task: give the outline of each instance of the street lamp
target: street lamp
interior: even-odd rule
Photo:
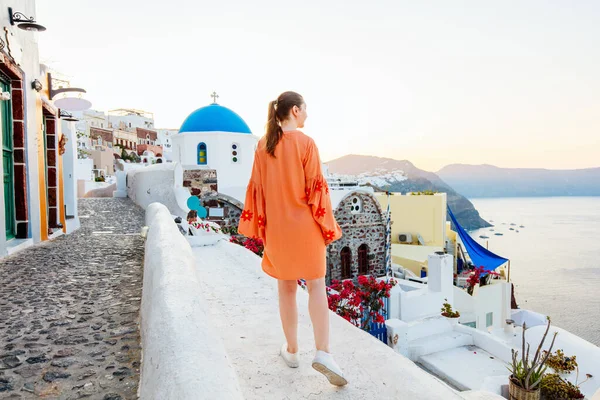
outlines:
[[[24,14],[20,12],[13,12],[12,7],[8,7],[9,16],[10,24],[13,25],[18,24],[17,27],[24,30],[36,32],[41,32],[47,29],[43,26],[37,23],[33,17],[28,17]]]

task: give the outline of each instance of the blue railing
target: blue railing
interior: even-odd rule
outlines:
[[[387,329],[385,323],[370,322],[368,331],[371,335],[375,337],[387,345]],[[384,298],[384,316],[386,319],[389,312],[389,298]],[[363,318],[363,323],[367,318],[366,314]]]
[[[387,345],[387,329],[385,323],[370,322],[368,332],[373,336],[380,340]],[[383,298],[384,303],[383,312],[384,317],[387,321],[387,317],[389,314],[389,298]],[[303,279],[298,280],[302,283],[301,287],[306,290],[306,281]],[[362,319],[363,324],[366,319],[367,319],[367,315],[365,314]],[[331,288],[327,287],[327,291],[333,291]]]

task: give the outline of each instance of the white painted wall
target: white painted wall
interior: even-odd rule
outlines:
[[[181,205],[181,201],[184,196],[180,193],[183,188],[183,173],[181,165],[177,163],[165,163],[133,169],[127,173],[127,192],[129,197],[137,204],[145,209],[152,203],[157,202],[164,204],[170,210],[171,214],[185,218],[189,209],[185,203]]]
[[[442,305],[447,300],[452,305],[454,301],[453,276],[453,263],[452,256],[448,255],[443,255],[431,254],[428,258],[429,273],[428,280],[428,285],[421,285],[403,280],[398,280],[398,284],[390,293],[390,303],[391,307],[390,318],[397,318],[403,321],[412,321],[423,318],[440,314]]]
[[[503,329],[505,325],[505,321],[510,318],[511,314],[510,303],[511,288],[509,283],[504,282],[498,282],[491,285],[481,286],[477,286],[472,296],[462,289],[455,287],[453,289],[455,297],[455,307],[461,314],[461,323],[475,321],[477,329],[486,331],[494,329]],[[489,328],[487,325],[487,313],[493,313],[493,323]]]
[[[77,176],[75,171],[75,167],[77,159],[77,140],[75,128],[73,122],[61,120],[61,126],[63,135],[66,137],[67,141],[65,147],[65,152],[63,155],[63,176],[66,214],[74,217],[76,221],[78,220],[77,199]]]
[[[245,191],[251,174],[254,157],[255,148],[259,138],[253,135],[236,133],[220,132],[205,132],[199,133],[187,132],[175,135],[171,138],[173,145],[173,161],[181,163],[184,169],[191,169],[189,167],[213,169],[217,170],[218,188],[219,192],[233,197],[242,202],[245,202]],[[201,166],[197,165],[197,147],[202,141],[207,145],[207,166]],[[233,163],[231,152],[233,143],[238,143],[238,163]]]
[[[146,224],[150,227],[147,235],[141,310],[142,362],[139,392],[140,399],[162,399],[166,400],[193,399],[243,399],[237,377],[218,333],[212,328],[208,305],[202,294],[196,273],[194,256],[188,243],[178,230],[167,208],[162,203],[149,204],[146,215]]]
[[[85,159],[77,159],[75,168],[76,178],[78,180],[87,180],[85,181],[93,180],[93,172],[92,172],[94,164],[92,158]]]

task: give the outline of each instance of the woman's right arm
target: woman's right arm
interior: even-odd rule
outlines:
[[[306,185],[305,190],[308,203],[311,206],[313,218],[320,225],[326,245],[342,237],[342,231],[335,219],[332,208],[328,185],[322,174],[321,162],[317,148],[312,138],[308,145],[304,161],[304,168]]]

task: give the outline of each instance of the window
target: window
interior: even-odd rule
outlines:
[[[205,143],[202,142],[198,144],[197,150],[198,154],[198,158],[197,161],[198,165],[207,165],[207,147]]]
[[[351,210],[352,213],[360,213],[362,209],[362,201],[357,197],[355,196],[350,198]]]
[[[368,247],[366,244],[362,244],[358,249],[358,261],[359,275],[364,275],[368,274]]]
[[[232,143],[231,148],[231,159],[233,163],[237,163],[240,162],[240,147],[238,143]]]
[[[341,256],[341,269],[342,274],[341,279],[351,279],[352,277],[351,262],[351,252],[350,248],[346,246],[342,249],[340,254]]]
[[[489,327],[493,325],[493,312],[490,312],[486,314],[486,327]]]

